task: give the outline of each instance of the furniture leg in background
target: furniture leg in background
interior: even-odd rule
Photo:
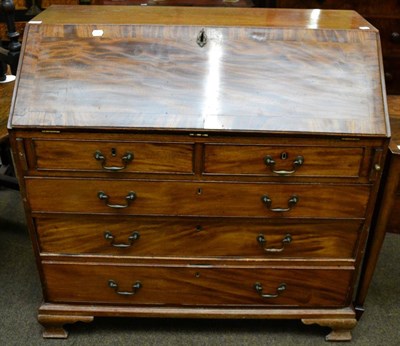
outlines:
[[[21,46],[21,44],[19,41],[19,33],[16,31],[14,14],[16,9],[12,0],[1,0],[0,10],[4,13],[7,29],[7,34],[9,41],[7,49],[0,46],[0,82],[8,82],[14,80],[17,72],[17,69]],[[9,64],[12,76],[6,76],[7,68]]]

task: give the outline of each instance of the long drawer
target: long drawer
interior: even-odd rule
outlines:
[[[304,184],[243,183],[231,183],[217,182],[213,183],[176,181],[98,180],[88,179],[56,179],[26,178],[26,190],[31,209],[35,212],[123,214],[138,215],[163,215],[176,216],[183,215],[206,216],[249,217],[353,218],[364,218],[369,199],[370,185]]]
[[[153,266],[135,266],[100,263],[87,264],[44,262],[43,269],[47,302],[75,302],[140,305],[188,305],[196,306],[223,305],[242,306],[246,305],[259,306],[315,307],[342,307],[349,304],[349,288],[353,272],[349,269],[324,269],[254,268],[232,267],[172,266],[157,267]]]
[[[363,224],[359,221],[351,221],[291,222],[277,222],[273,224],[262,220],[247,219],[231,220],[227,219],[175,218],[164,218],[154,217],[150,218],[128,217],[121,218],[109,217],[47,217],[34,220],[39,237],[40,249],[41,253],[49,253],[75,255],[88,254],[153,257],[186,257],[191,258],[212,257],[283,258],[353,258],[356,250],[358,236]]]

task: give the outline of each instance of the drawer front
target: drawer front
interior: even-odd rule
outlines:
[[[278,175],[312,177],[359,177],[364,154],[363,148],[342,148],[322,147],[292,146],[236,145],[210,144],[205,145],[204,166],[204,174],[211,174],[242,175]]]
[[[290,217],[297,218],[364,218],[370,194],[370,187],[366,185],[307,184],[237,183],[221,183],[154,181],[73,179],[54,179],[26,178],[26,190],[28,199],[33,212],[53,212],[146,215],[189,216],[265,217],[272,218]]]
[[[354,258],[358,236],[362,228],[362,223],[358,221],[328,221],[314,222],[272,223],[261,220],[202,219],[198,218],[183,219],[179,218],[126,218],[104,217],[89,218],[69,217],[57,217],[53,218],[39,218],[35,220],[36,228],[38,233],[41,252],[72,255],[87,254],[151,257],[216,257],[227,256],[231,257],[275,258]]]
[[[33,143],[35,154],[35,163],[36,169],[41,170],[82,171],[89,171],[112,172],[119,171],[124,172],[147,173],[180,173],[193,174],[193,143],[130,142],[90,141],[79,141],[49,140],[35,139]]]
[[[316,307],[320,306],[341,307],[349,304],[349,289],[353,272],[349,269],[292,269],[252,268],[180,267],[130,266],[101,263],[89,265],[90,264],[56,263],[43,263],[44,276],[48,302],[77,302],[136,305],[184,305],[189,306],[226,305],[239,306],[250,305],[259,306]]]

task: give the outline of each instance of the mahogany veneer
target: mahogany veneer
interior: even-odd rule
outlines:
[[[339,0],[276,0],[274,2],[276,7],[289,8],[305,8],[316,9],[314,19],[318,21],[318,9],[341,9],[354,10],[358,12],[379,30],[382,44],[382,50],[386,84],[388,94],[400,94],[400,4],[398,0]]]
[[[318,23],[311,22],[313,11],[255,9],[93,6],[81,7],[50,7],[27,25],[10,124],[10,136],[45,299],[39,310],[39,320],[45,328],[44,337],[67,337],[63,324],[91,320],[98,316],[128,316],[230,318],[299,318],[306,324],[315,323],[333,328],[327,340],[349,340],[365,298],[372,264],[361,270],[366,244],[377,235],[370,227],[390,135],[378,31],[353,11],[321,11]]]

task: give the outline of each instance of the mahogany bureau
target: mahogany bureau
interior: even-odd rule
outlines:
[[[39,309],[38,320],[44,327],[44,337],[68,337],[63,324],[93,320],[94,316],[300,319],[306,324],[315,323],[333,328],[327,340],[349,340],[364,299],[356,294],[357,289],[366,292],[369,282],[363,278],[364,249],[374,230],[370,228],[390,135],[378,31],[353,11],[321,11],[317,19],[310,10],[93,6],[82,8],[55,6],[43,12],[27,25],[9,125],[11,141],[45,299]]]

